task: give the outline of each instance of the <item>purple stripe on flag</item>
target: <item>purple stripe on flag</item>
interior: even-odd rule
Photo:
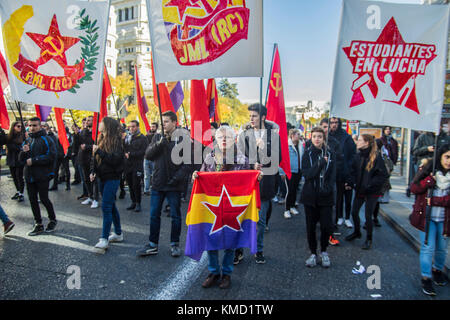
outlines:
[[[212,228],[212,225],[208,223],[189,225],[186,240],[185,255],[190,257],[198,261],[201,258],[203,251],[228,249],[243,248],[250,248],[251,253],[255,254],[257,250],[257,223],[249,219],[244,221],[243,220],[241,227],[243,231],[237,232],[227,227],[211,235],[209,235]]]
[[[210,103],[209,108],[209,116],[210,118],[214,118],[215,110],[215,98],[213,98]]]
[[[39,105],[38,104],[40,111],[41,117],[42,119],[40,120],[46,122],[52,110],[52,107],[45,106]]]
[[[143,94],[142,99],[142,103],[144,111],[144,113],[148,113],[149,110],[147,102],[145,97]]]
[[[181,84],[181,82],[178,82],[175,86],[170,93],[170,98],[172,102],[175,112],[177,112],[183,102],[184,98],[184,95],[183,90]]]

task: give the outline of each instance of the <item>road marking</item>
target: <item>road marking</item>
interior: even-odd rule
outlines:
[[[154,291],[154,293],[150,294],[148,298],[150,300],[175,300],[179,299],[186,294],[188,290],[197,279],[206,266],[207,264],[207,254],[203,254],[201,260],[198,262],[187,257],[185,257],[183,262],[168,278],[165,282]]]

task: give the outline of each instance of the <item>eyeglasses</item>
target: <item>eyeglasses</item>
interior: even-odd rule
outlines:
[[[23,127],[21,125],[16,125],[15,127],[19,128]]]

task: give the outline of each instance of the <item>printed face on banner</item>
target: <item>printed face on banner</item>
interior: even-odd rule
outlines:
[[[13,98],[24,102],[62,107],[70,107],[76,109],[98,111],[100,98],[103,72],[104,48],[108,7],[108,1],[104,2],[90,3],[73,0],[54,1],[50,0],[26,0],[19,3],[13,0],[6,0],[0,7],[0,12],[2,16],[2,29]]]
[[[438,131],[442,109],[444,81],[446,64],[449,6],[434,6],[395,4],[367,1],[344,0],[344,4],[339,39],[336,66],[333,86],[332,115],[351,120],[361,120],[380,125],[389,125],[427,131]]]
[[[250,10],[246,8],[243,0],[239,1],[217,0],[215,5],[211,4],[209,0],[169,0],[163,7],[163,18],[168,30],[168,34],[173,52],[177,60],[180,65],[198,65],[215,60],[224,54],[238,42],[243,39],[247,39],[248,31]]]
[[[155,73],[157,83],[183,80],[213,78],[218,77],[243,77],[262,76],[262,47],[262,0],[147,0]]]

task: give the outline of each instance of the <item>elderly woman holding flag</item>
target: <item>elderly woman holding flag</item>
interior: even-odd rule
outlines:
[[[249,170],[250,166],[248,158],[243,153],[239,152],[235,142],[236,140],[236,135],[233,129],[228,126],[222,126],[216,131],[215,138],[217,144],[216,148],[206,157],[200,171],[207,172],[219,172],[228,171]],[[208,257],[209,261],[208,266],[209,274],[201,286],[208,288],[215,284],[220,278],[221,269],[222,269],[222,278],[219,287],[223,289],[229,288],[231,281],[231,274],[233,270],[234,249],[226,249],[224,255],[221,268],[219,262],[218,250],[214,250],[208,251]],[[194,180],[198,178],[198,171],[194,171],[192,178]],[[262,171],[258,178],[259,181],[262,177]]]

